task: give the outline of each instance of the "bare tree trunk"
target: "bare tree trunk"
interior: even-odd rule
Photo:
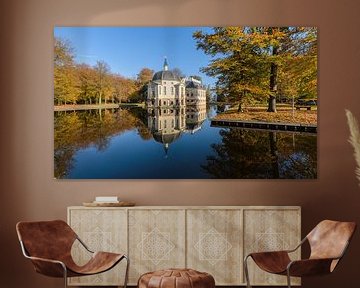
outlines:
[[[238,108],[237,112],[243,112],[242,105],[243,100],[245,93],[245,91],[240,92],[242,93],[240,97],[239,104],[238,103]]]
[[[273,62],[272,64],[271,62],[270,81],[270,93],[268,101],[268,108],[267,112],[277,112],[276,107],[276,102],[277,82],[277,68],[278,70],[277,64]],[[278,54],[277,47],[273,47],[273,51],[272,55],[276,55]]]
[[[276,132],[269,132],[270,151],[272,159],[272,165],[273,171],[272,169],[273,175],[273,179],[279,179],[280,174],[279,169],[278,159],[277,142],[277,137]]]
[[[240,103],[239,101],[237,112],[243,112],[242,105],[241,101]]]
[[[99,105],[103,104],[102,103],[102,94],[103,93],[99,92]]]

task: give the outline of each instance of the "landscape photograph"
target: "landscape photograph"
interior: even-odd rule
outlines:
[[[246,26],[218,27],[54,27],[54,96],[54,178],[59,179],[317,179],[317,173],[318,69],[317,27],[252,27]]]

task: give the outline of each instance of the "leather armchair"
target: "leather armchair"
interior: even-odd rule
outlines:
[[[247,262],[249,258],[252,258],[259,268],[267,272],[287,276],[288,287],[291,288],[291,276],[298,277],[321,275],[332,273],[345,253],[356,228],[356,223],[352,222],[341,222],[328,220],[324,220],[317,225],[301,242],[298,246],[291,250],[262,252],[251,253],[244,258],[244,269],[247,287],[251,287],[249,277]],[[311,253],[309,259],[291,260],[289,254],[295,251],[303,245],[308,240],[311,249]]]
[[[125,259],[127,263],[125,275],[124,288],[126,288],[128,276],[129,260],[125,254],[121,254],[106,252],[95,252],[91,251],[66,222],[58,219],[53,221],[27,222],[21,222],[17,223],[16,228],[21,247],[23,254],[26,258],[31,260],[36,272],[47,276],[54,277],[64,278],[64,286],[67,287],[67,277],[73,277],[86,276],[101,273],[109,270],[116,266],[121,260]],[[74,261],[71,255],[71,247],[75,241],[79,241],[83,246],[91,255],[90,259],[84,266],[78,266]]]

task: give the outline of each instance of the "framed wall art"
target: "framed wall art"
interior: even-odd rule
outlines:
[[[313,27],[249,27],[245,26],[223,27],[54,27],[54,177],[58,179],[317,179],[317,54],[317,29]]]

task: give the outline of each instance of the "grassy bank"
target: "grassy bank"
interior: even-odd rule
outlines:
[[[113,103],[109,103],[107,104],[100,104],[102,105],[96,104],[86,104],[82,105],[78,104],[74,105],[55,105],[54,107],[54,111],[67,111],[82,110],[101,109],[105,109],[118,108],[122,106],[125,107],[133,106],[138,107],[145,107],[145,103]]]
[[[87,104],[81,105],[77,104],[75,105],[55,105],[54,107],[54,111],[64,111],[83,110],[100,109],[118,108],[119,106],[119,104],[100,104],[102,105],[96,104]]]
[[[317,125],[317,110],[295,110],[293,114],[291,107],[282,107],[277,109],[277,113],[266,112],[266,107],[251,107],[253,108],[248,108],[243,112],[238,112],[235,110],[229,110],[218,115],[213,119],[218,120],[228,120],[251,121],[270,122],[281,123],[308,124]]]

